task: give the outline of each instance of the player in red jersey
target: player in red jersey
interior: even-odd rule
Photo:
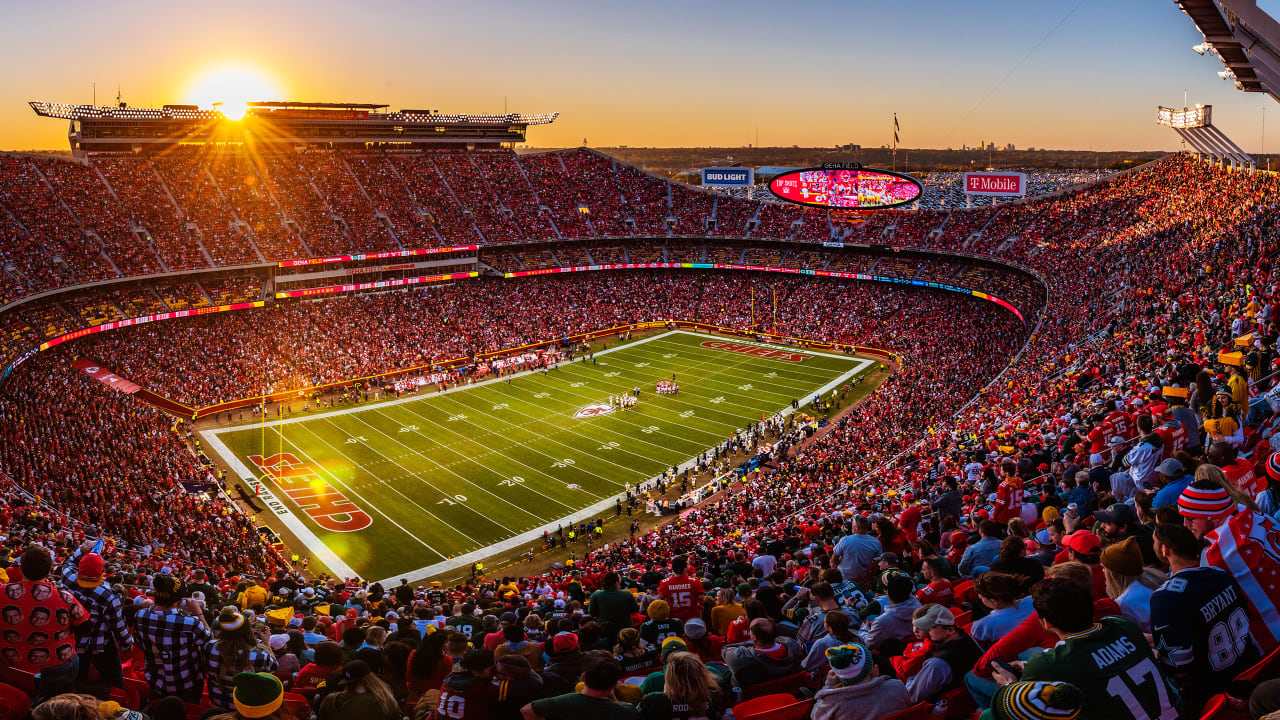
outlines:
[[[671,564],[673,575],[662,581],[659,587],[659,594],[670,605],[672,617],[685,621],[700,616],[702,609],[703,588],[700,578],[686,576],[688,565],[687,559],[682,556],[674,559]]]

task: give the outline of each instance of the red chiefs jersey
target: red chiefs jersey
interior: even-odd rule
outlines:
[[[999,523],[1005,523],[1012,519],[1021,515],[1023,500],[1025,494],[1020,477],[1012,477],[1004,479],[997,488],[997,498],[994,510],[994,520]]]
[[[1186,428],[1179,423],[1176,427],[1166,425],[1156,429],[1155,432],[1163,441],[1162,458],[1167,459],[1172,457],[1178,452],[1185,448],[1187,440],[1187,433]]]
[[[1227,480],[1251,497],[1255,497],[1268,487],[1266,476],[1255,471],[1254,463],[1240,457],[1233,463],[1222,468]]]
[[[701,616],[703,591],[702,584],[699,579],[678,575],[665,579],[659,586],[659,595],[669,603],[671,610],[671,616],[682,620],[686,620]]]
[[[1120,437],[1126,440],[1132,439],[1134,437],[1136,430],[1133,419],[1129,414],[1119,410],[1115,410],[1108,414],[1104,420],[1102,426],[1109,437]]]

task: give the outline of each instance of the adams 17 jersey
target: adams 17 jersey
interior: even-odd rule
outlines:
[[[1108,616],[1083,632],[1069,636],[1052,648],[1027,660],[1024,671],[1025,680],[1051,680],[1068,682],[1086,691],[1079,720],[1178,720],[1182,701],[1176,688],[1162,670],[1138,626],[1128,619]]]

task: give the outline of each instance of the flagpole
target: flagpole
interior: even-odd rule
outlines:
[[[893,115],[893,124],[894,128],[893,132],[892,161],[892,169],[896,172],[896,150],[898,142],[898,132],[899,126],[896,111]]]

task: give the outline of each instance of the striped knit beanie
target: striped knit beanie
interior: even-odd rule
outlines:
[[[995,720],[1074,720],[1080,713],[1083,694],[1076,686],[1062,682],[1040,681],[1019,681],[997,689],[992,699],[991,710]]]
[[[1181,516],[1215,518],[1230,513],[1234,508],[1234,503],[1225,488],[1213,483],[1198,481],[1184,489],[1178,500],[1178,508]]]
[[[1274,481],[1280,482],[1280,452],[1273,452],[1266,461],[1265,468],[1267,475]]]

